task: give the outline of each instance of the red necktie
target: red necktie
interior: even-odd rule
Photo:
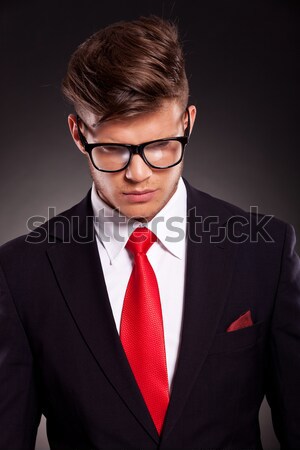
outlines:
[[[158,287],[155,274],[146,255],[147,251],[157,238],[149,229],[144,227],[135,229],[125,246],[133,253],[135,259],[133,270],[130,277],[125,295],[121,318],[120,335],[124,350],[140,390],[159,434],[161,432],[169,400],[169,393],[164,338],[162,314]]]

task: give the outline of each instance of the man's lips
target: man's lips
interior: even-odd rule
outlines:
[[[154,192],[156,190],[131,190],[133,191],[125,192],[123,193],[126,195],[141,195],[146,194],[150,192]]]
[[[146,202],[152,199],[152,198],[157,190],[132,190],[134,191],[124,192],[124,194],[129,202],[134,202],[132,203],[139,202]]]

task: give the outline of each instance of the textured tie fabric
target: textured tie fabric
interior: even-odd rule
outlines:
[[[134,256],[134,266],[130,277],[125,295],[122,313],[120,331],[121,341],[131,368],[157,430],[160,435],[169,401],[169,393],[162,314],[158,286],[155,274],[146,255],[147,251],[157,238],[149,229],[143,227],[135,230],[131,235],[126,245],[128,249]]]

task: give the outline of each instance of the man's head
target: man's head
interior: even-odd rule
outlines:
[[[186,110],[188,99],[188,84],[185,72],[183,53],[176,26],[157,17],[151,16],[128,22],[120,22],[111,25],[94,34],[79,46],[71,58],[63,84],[63,92],[72,103],[80,119],[77,123],[75,115],[69,115],[69,126],[74,140],[80,150],[88,156],[78,133],[78,123],[86,142],[137,144],[163,138],[183,136],[187,125],[188,116]],[[182,162],[170,168],[160,169],[149,167],[139,154],[134,154],[127,168],[119,172],[110,173],[97,170],[89,159],[91,174],[100,197],[127,217],[140,217],[148,220],[158,213],[174,193],[182,170]],[[189,106],[191,129],[195,118],[195,107]],[[140,192],[151,190],[152,194],[136,197],[128,192]]]
[[[86,110],[96,115],[98,119],[104,120],[115,117],[125,117],[146,112],[150,112],[159,107],[163,99],[177,99],[185,110],[188,99],[188,84],[185,72],[183,51],[179,42],[177,29],[175,25],[158,17],[151,16],[132,21],[115,23],[95,33],[79,46],[70,59],[67,73],[63,82],[63,91],[66,97],[71,101],[79,115],[84,116]]]

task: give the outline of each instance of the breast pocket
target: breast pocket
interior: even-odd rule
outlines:
[[[257,344],[266,335],[268,328],[268,322],[263,321],[255,324],[246,328],[234,331],[221,333],[217,334],[209,351],[209,355],[220,353],[232,352],[239,351],[249,348]]]

